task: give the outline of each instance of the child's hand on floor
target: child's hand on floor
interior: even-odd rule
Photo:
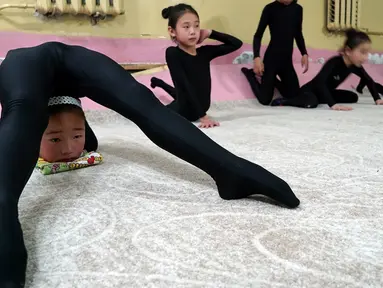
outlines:
[[[334,105],[330,108],[333,110],[340,111],[350,111],[354,109],[351,107],[339,105]]]
[[[383,105],[383,100],[381,99],[379,99],[375,101],[376,105]]]
[[[220,126],[219,122],[215,121],[211,119],[208,116],[204,116],[204,117],[200,119],[200,123],[199,128],[211,128]]]

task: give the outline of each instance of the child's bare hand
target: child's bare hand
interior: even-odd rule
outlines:
[[[379,99],[375,101],[376,105],[383,105],[383,100],[381,99]]]
[[[258,57],[254,59],[254,67],[253,69],[256,75],[261,76],[263,75],[264,70],[264,66],[263,62],[261,58]]]
[[[210,36],[212,32],[212,30],[202,29],[200,31],[200,37],[197,43],[198,44],[200,44],[205,40],[210,37]]]
[[[339,105],[334,105],[330,108],[333,110],[340,111],[350,111],[354,109],[351,107]]]
[[[200,119],[200,123],[199,127],[202,128],[211,128],[215,127],[220,126],[219,122],[215,121],[211,119],[206,116]]]

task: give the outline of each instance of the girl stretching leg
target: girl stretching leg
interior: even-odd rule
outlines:
[[[70,95],[74,97],[87,97],[100,104],[113,110],[131,120],[158,146],[208,173],[216,182],[220,197],[227,200],[243,198],[253,194],[263,194],[290,207],[297,207],[300,202],[286,182],[259,166],[235,155],[218,145],[192,124],[160,103],[149,89],[139,83],[118,64],[106,56],[79,46],[69,46],[61,43],[51,42],[34,47],[17,49],[9,52],[0,67],[0,98],[3,109],[3,117],[0,123],[0,277],[0,287],[23,287],[27,258],[22,232],[18,218],[18,200],[34,168],[38,158],[41,139],[48,122],[48,102],[50,97],[61,95]],[[19,163],[10,166],[9,163]]]

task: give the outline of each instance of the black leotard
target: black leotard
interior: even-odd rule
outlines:
[[[27,256],[20,224],[18,218],[18,200],[36,165],[42,136],[48,124],[48,101],[51,96],[69,95],[80,98],[86,96],[101,105],[113,110],[131,120],[156,144],[162,148],[208,173],[215,180],[220,196],[224,199],[239,199],[254,194],[263,194],[291,207],[298,207],[299,201],[287,183],[263,168],[231,153],[214,142],[196,127],[185,119],[164,106],[148,88],[139,83],[118,64],[106,56],[79,46],[71,46],[55,42],[49,42],[38,46],[13,50],[9,52],[0,66],[0,98],[3,116],[0,123],[0,287],[5,287],[5,281],[21,284],[25,279],[25,273]]]
[[[191,55],[177,47],[169,47],[166,51],[166,61],[170,71],[171,76],[175,89],[161,80],[153,77],[152,80],[152,87],[158,86],[162,88],[170,94],[176,100],[167,106],[190,121],[194,121],[199,119],[206,115],[211,103],[211,84],[210,63],[213,59],[233,52],[242,46],[242,41],[230,35],[218,32],[213,30],[209,38],[223,42],[223,44],[217,45],[205,45],[198,48],[195,56]]]

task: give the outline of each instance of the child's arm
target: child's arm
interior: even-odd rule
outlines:
[[[354,67],[352,72],[361,78],[361,82],[366,84],[368,88],[368,89],[372,96],[376,104],[378,104],[379,101],[380,103],[381,98],[379,94],[378,90],[374,81],[373,80],[363,67]]]
[[[329,107],[333,107],[337,104],[333,98],[331,93],[328,87],[327,86],[327,81],[335,67],[339,59],[338,57],[334,57],[326,62],[322,68],[317,76],[316,75],[315,89],[317,93],[321,95],[321,98],[325,99],[325,100]]]
[[[299,4],[298,6],[299,11],[298,14],[298,19],[299,23],[295,36],[295,40],[297,44],[297,46],[300,51],[302,56],[307,55],[307,51],[305,42],[302,30],[303,16],[303,9]]]
[[[243,42],[237,38],[233,36],[213,30],[211,30],[211,32],[208,38],[222,42],[224,44],[216,45],[206,45],[201,47],[200,49],[202,49],[203,53],[207,53],[208,55],[209,60],[231,53],[239,49],[243,44]],[[208,30],[203,30],[206,31]]]
[[[260,50],[262,38],[267,26],[268,26],[269,20],[269,10],[267,5],[263,10],[262,13],[260,21],[258,25],[258,27],[255,34],[254,33],[253,42],[253,47],[254,59],[260,57]]]
[[[178,57],[178,52],[177,48],[173,47],[169,47],[166,51],[166,61],[169,68],[170,74],[176,90],[178,95],[177,94],[179,104],[181,107],[187,105],[192,105],[194,110],[200,119],[206,115],[206,111],[203,110],[200,104],[197,99],[196,94],[197,93],[192,85],[190,84]],[[197,73],[199,71],[194,71]]]

